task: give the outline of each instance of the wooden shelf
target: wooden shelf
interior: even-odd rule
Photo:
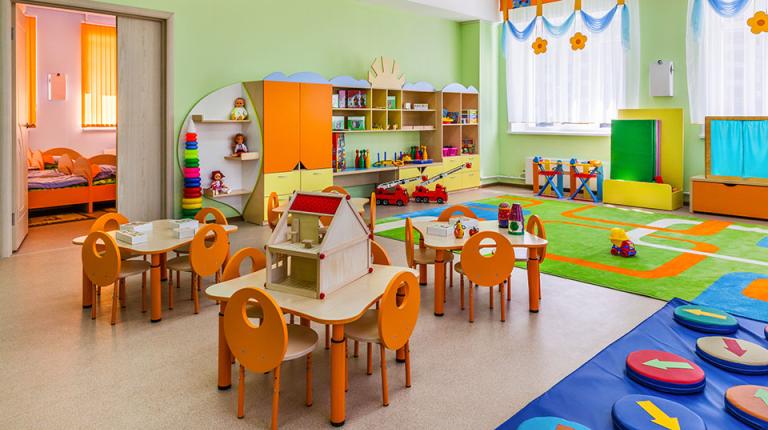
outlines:
[[[246,124],[251,122],[251,119],[241,120],[215,119],[205,119],[203,115],[192,115],[191,118],[195,123],[204,124]]]
[[[258,161],[260,158],[260,154],[259,156],[258,153],[256,158],[252,158],[244,159],[239,156],[231,155],[223,157],[228,160],[240,161],[244,162],[253,161]]]
[[[336,111],[368,111],[372,109],[370,108],[334,108],[331,110]]]
[[[424,168],[436,166],[440,166],[444,163],[440,162],[434,162],[427,164],[406,164],[402,166],[397,166],[375,167],[368,168],[362,169],[354,168],[339,172],[334,172],[333,175],[336,176],[344,176],[364,174],[383,172],[394,171],[402,169],[420,168]]]
[[[236,189],[227,194],[220,194],[215,196],[208,194],[208,192],[205,193],[205,196],[209,198],[218,200],[219,199],[224,199],[224,198],[240,196],[247,195],[251,194],[252,190]]]
[[[456,123],[444,123],[441,125],[446,126],[460,126],[464,124]]]
[[[402,109],[403,112],[410,112],[408,113],[415,112],[435,112],[435,109]]]
[[[428,129],[408,129],[386,130],[333,130],[333,133],[386,133],[409,132],[433,131],[434,131],[434,128],[430,128]]]

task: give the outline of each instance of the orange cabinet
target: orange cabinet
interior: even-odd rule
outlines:
[[[332,96],[332,89],[330,85],[324,84],[315,84],[301,83],[300,88],[300,160],[305,169],[327,169],[332,167],[332,106],[331,102]]]
[[[264,173],[271,173],[285,172],[293,170],[300,161],[300,107],[301,87],[299,83],[268,81],[263,82],[263,155]]]
[[[701,212],[761,219],[768,219],[768,184],[751,184],[725,180],[707,179],[700,177],[693,177],[692,183],[690,207],[692,212]]]

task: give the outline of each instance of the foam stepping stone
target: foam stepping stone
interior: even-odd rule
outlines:
[[[615,428],[622,430],[678,430],[682,429],[689,430],[706,430],[707,428],[702,418],[686,407],[679,403],[659,397],[635,394],[625,396],[614,403],[612,410],[612,417]]]
[[[537,417],[526,420],[517,427],[517,430],[590,430],[589,428],[583,425],[557,417]]]
[[[698,338],[696,345],[696,351],[699,356],[705,360],[719,367],[732,372],[755,375],[768,373],[768,349],[748,341],[729,337],[713,336]]]
[[[744,385],[730,387],[725,394],[725,406],[726,410],[738,419],[751,426],[758,429],[764,429],[768,428],[768,386]]]
[[[626,370],[629,377],[640,384],[659,391],[677,394],[687,394],[699,392],[705,388],[706,380],[704,371],[693,362],[670,352],[655,350],[639,350],[628,354],[626,361]]]
[[[676,308],[674,312],[674,317],[675,321],[684,326],[700,332],[718,334],[730,334],[736,332],[739,327],[738,321],[731,315],[719,309],[709,307],[694,305],[684,305]]]

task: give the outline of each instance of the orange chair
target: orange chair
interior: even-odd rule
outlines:
[[[122,307],[125,307],[125,298],[126,278],[133,275],[144,274],[152,267],[147,261],[127,260],[121,260],[120,251],[114,238],[103,231],[94,231],[89,234],[83,244],[81,253],[84,272],[91,285],[92,297],[91,319],[96,319],[97,289],[110,285],[114,285],[113,292],[111,321],[112,325],[116,324],[118,299]],[[142,312],[146,312],[146,278],[143,276],[141,297],[142,305]]]
[[[389,256],[385,249],[380,245],[376,242],[372,240],[371,243],[371,249],[373,260],[373,264],[386,265],[391,265],[391,261]]]
[[[388,392],[386,356],[386,349],[395,350],[404,348],[405,358],[405,387],[411,387],[411,381],[409,340],[418,319],[420,300],[420,291],[418,279],[412,272],[401,272],[391,280],[379,302],[379,308],[369,310],[358,320],[346,326],[346,334],[348,338],[368,344],[368,369],[370,375],[371,365],[371,344],[379,344],[380,350],[383,406],[388,406]]]
[[[228,225],[228,221],[225,215],[220,210],[216,208],[209,207],[207,208],[203,208],[193,217],[201,224],[207,224],[209,216],[213,218],[213,223],[221,225]],[[174,249],[175,254],[178,256],[182,254],[189,254],[190,244],[186,244],[178,248]]]
[[[438,221],[443,222],[449,221],[451,217],[458,216],[462,216],[474,219],[480,219],[469,207],[462,205],[454,205],[444,209],[438,217]],[[454,252],[447,254],[451,257],[446,259],[449,263],[450,283],[450,287],[453,288],[454,268]],[[463,275],[459,274],[462,276],[461,282],[463,282]]]
[[[224,331],[227,343],[234,356],[239,362],[238,407],[237,414],[238,418],[244,418],[245,369],[255,373],[273,372],[273,391],[271,428],[277,430],[280,383],[280,369],[283,362],[306,357],[306,405],[311,406],[313,402],[312,395],[312,352],[316,348],[318,337],[315,331],[308,327],[286,323],[281,309],[271,296],[263,290],[255,288],[245,288],[236,292],[228,302],[224,315]],[[262,308],[263,317],[258,327],[252,323],[246,314],[246,306],[251,300],[256,300]]]
[[[510,277],[515,264],[515,252],[513,247],[503,235],[495,231],[482,231],[469,238],[462,249],[461,267],[463,272],[470,281],[469,289],[469,321],[474,322],[474,289],[471,285],[490,287],[491,301],[491,310],[493,307],[493,287],[499,286],[501,314],[501,322],[506,320],[503,283]],[[489,246],[481,243],[485,240],[494,242],[495,253],[486,256],[481,253],[482,249]],[[461,291],[461,308],[464,309],[464,290],[462,282]]]
[[[322,190],[322,192],[327,193],[333,192],[345,195],[349,195],[349,192],[344,188],[340,186],[333,185],[327,187]]]
[[[89,232],[101,231],[106,232],[118,230],[122,224],[128,223],[130,221],[125,216],[119,213],[107,213],[97,218],[91,226]],[[121,258],[124,260],[137,257],[142,255],[126,250],[122,249],[120,251]],[[143,256],[143,260],[147,260],[146,256]]]
[[[271,192],[268,199],[267,217],[268,223],[271,229],[274,230],[276,227],[280,217],[280,214],[273,210],[278,207],[280,204],[278,196],[275,192]]]
[[[412,222],[410,218],[406,218],[405,227],[405,243],[406,259],[408,267],[416,269],[421,265],[435,265],[436,253],[434,249],[422,247],[415,248],[414,242]],[[453,253],[447,252],[444,254],[445,260],[452,267],[454,258]]]
[[[228,281],[242,276],[240,267],[245,260],[249,259],[251,263],[250,273],[266,268],[266,257],[261,251],[255,248],[248,247],[241,249],[234,254],[225,265],[222,276],[222,281]],[[261,307],[258,303],[250,302],[246,306],[246,311],[249,318],[255,318],[260,320],[263,316]]]
[[[543,239],[546,239],[546,232],[541,218],[537,215],[531,215],[526,225],[526,230],[529,234],[537,236]],[[537,250],[537,258],[540,264],[544,262],[546,255],[546,247]],[[521,254],[517,259],[517,261],[528,261],[528,253],[521,253]],[[511,288],[508,282],[508,295],[507,300],[510,301]],[[540,284],[539,286],[539,297],[541,300]]]
[[[217,224],[206,224],[200,228],[194,237],[190,245],[190,253],[167,261],[168,270],[176,271],[177,288],[180,287],[180,272],[186,272],[191,273],[191,296],[194,303],[194,314],[199,313],[199,291],[201,287],[201,279],[207,276],[216,275],[216,282],[220,280],[221,271],[229,253],[228,235],[222,226]],[[168,295],[169,309],[173,309],[173,290],[172,283],[168,282]],[[213,234],[213,238],[208,238],[209,234]]]
[[[369,209],[370,215],[369,213],[368,223],[369,229],[372,234],[375,232],[376,216],[376,203],[375,192],[372,192],[370,199]]]

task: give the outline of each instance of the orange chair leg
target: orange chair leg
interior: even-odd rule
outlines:
[[[383,403],[384,407],[389,405],[388,398],[388,391],[386,361],[386,350],[384,345],[380,344],[381,371],[382,393]]]
[[[199,313],[200,307],[198,288],[200,284],[201,278],[202,277],[196,276],[196,285],[193,286],[193,293],[194,309],[194,313],[197,314]]]
[[[500,302],[501,322],[505,322],[506,318],[505,309],[505,296],[504,287],[505,286],[501,285],[500,292]]]
[[[490,309],[494,309],[494,291],[493,287],[491,287],[489,288],[490,302]]]
[[[119,291],[120,305],[121,309],[126,307],[126,279],[124,278],[120,280],[120,286]]]
[[[349,370],[348,366],[345,366],[345,391],[346,393],[349,389]],[[348,358],[348,340],[345,340],[344,345],[344,357],[345,363],[347,362]]]
[[[194,300],[194,290],[196,290],[196,275],[193,271],[191,274],[191,283],[190,300]]]
[[[312,353],[308,353],[306,360],[306,406],[312,406],[313,402],[313,397],[312,374]]]
[[[174,289],[172,279],[168,284],[168,310],[172,310],[174,306]]]
[[[119,298],[119,285],[120,281],[115,281],[113,288],[112,310],[111,311],[111,325],[116,325],[117,310]]]
[[[406,342],[404,349],[405,349],[405,369],[406,387],[409,388],[411,387],[411,374],[410,359],[410,355],[409,342]]]
[[[278,416],[279,400],[280,378],[280,366],[278,365],[274,371],[273,395],[272,404],[272,419],[271,426],[272,430],[277,430],[278,426]]]
[[[452,288],[453,288],[454,269],[454,264],[452,260],[449,265],[450,267],[449,271],[450,275],[449,287]]]
[[[96,318],[97,295],[97,287],[95,284],[91,284],[91,298],[92,302],[91,311],[91,319],[95,320]]]
[[[373,369],[372,360],[372,345],[371,343],[367,343],[367,375],[372,375],[372,367]]]
[[[460,274],[460,291],[461,295],[460,302],[460,309],[463,311],[465,308],[465,299],[464,295],[465,291],[464,286],[464,276]]]
[[[176,273],[176,288],[179,289],[181,288],[181,273],[182,272],[178,271]]]
[[[245,370],[244,366],[240,365],[239,368],[238,396],[238,404],[237,417],[241,419],[244,418],[244,396],[245,386],[244,388],[245,382]]]
[[[509,276],[507,280],[507,300],[508,302],[511,301],[511,276]]]
[[[326,350],[330,349],[330,343],[331,337],[330,330],[330,326],[326,324],[325,327],[325,348]]]
[[[168,285],[171,286],[173,285],[173,275],[174,271],[173,270],[169,270],[168,273]]]
[[[470,282],[469,287],[468,297],[469,303],[469,321],[470,323],[474,322],[474,289],[472,283],[473,282]]]

